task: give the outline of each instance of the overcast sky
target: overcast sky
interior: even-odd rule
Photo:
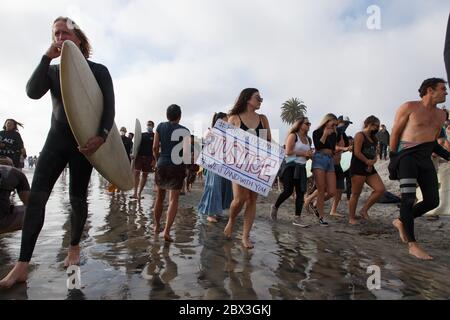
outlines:
[[[198,135],[209,126],[213,112],[229,110],[242,89],[249,87],[258,87],[265,100],[260,111],[269,117],[272,128],[279,129],[282,141],[288,128],[280,121],[280,108],[282,103],[292,97],[301,98],[308,107],[308,114],[315,128],[327,112],[349,116],[355,123],[350,129],[350,134],[359,129],[367,116],[374,114],[391,127],[396,108],[405,101],[418,99],[418,88],[423,80],[430,77],[445,77],[443,54],[446,25],[450,7],[448,0],[402,0],[376,1],[348,0],[200,0],[105,0],[87,1],[45,0],[41,1],[1,0],[0,5],[0,29],[2,33],[2,49],[0,55],[0,122],[12,117],[25,125],[21,132],[29,155],[39,154],[50,126],[51,102],[49,94],[38,101],[29,100],[24,92],[27,80],[50,44],[52,22],[57,16],[68,15],[78,23],[91,40],[94,51],[92,60],[106,65],[112,74],[116,96],[116,124],[133,131],[135,118],[139,118],[143,124],[150,119],[158,123],[165,120],[165,109],[172,103],[179,104],[183,110],[182,122]],[[381,10],[381,30],[372,30],[367,27],[369,5],[377,5]]]

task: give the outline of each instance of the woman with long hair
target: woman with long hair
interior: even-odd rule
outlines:
[[[316,215],[319,219],[319,224],[322,226],[328,226],[328,223],[324,221],[324,202],[334,197],[336,193],[336,179],[334,162],[333,158],[335,154],[337,141],[337,133],[336,129],[338,120],[336,116],[330,113],[323,118],[317,130],[313,134],[314,145],[316,151],[313,157],[312,168],[317,189],[317,204],[313,209]],[[313,206],[311,201],[309,205]]]
[[[307,117],[299,117],[290,130],[286,140],[286,162],[281,171],[280,176],[282,177],[283,191],[278,198],[274,206],[272,206],[271,217],[273,220],[277,220],[277,213],[282,204],[292,195],[295,189],[296,194],[295,209],[295,218],[293,224],[300,227],[307,228],[307,224],[302,223],[301,217],[304,201],[304,197],[307,187],[307,181],[306,162],[313,157],[313,153],[311,147],[312,142],[308,135],[311,124]]]
[[[374,166],[377,161],[377,149],[378,141],[376,136],[380,129],[380,120],[374,116],[369,116],[364,123],[364,129],[355,135],[354,151],[351,163],[352,187],[352,195],[349,204],[349,223],[353,225],[357,224],[356,215],[356,211],[359,198],[365,183],[369,185],[374,190],[369,198],[360,212],[361,216],[365,219],[369,219],[368,211],[381,197],[385,191],[385,187]]]
[[[14,167],[21,169],[21,157],[25,156],[26,154],[24,147],[23,141],[19,132],[18,129],[19,126],[23,128],[23,124],[20,123],[13,119],[7,119],[4,124],[3,129],[0,133],[0,155],[3,156],[8,157],[13,160]]]
[[[222,216],[224,210],[229,209],[232,201],[232,186],[230,181],[206,169],[205,180],[205,185],[203,194],[198,207],[198,212],[203,216],[207,216],[207,221],[213,223],[218,223],[218,217]],[[214,115],[211,128],[214,128],[218,120],[222,120],[228,123],[228,115],[224,113],[220,112]]]
[[[248,88],[242,91],[229,115],[229,123],[241,129],[252,133],[261,138],[271,141],[271,133],[267,117],[256,112],[260,109],[263,101],[258,89]],[[243,246],[248,249],[255,248],[249,238],[250,232],[255,218],[256,212],[257,193],[233,183],[233,194],[234,198],[230,210],[230,214],[228,223],[224,231],[225,236],[229,239],[231,239],[235,222],[238,215],[245,205],[244,221],[242,241]]]

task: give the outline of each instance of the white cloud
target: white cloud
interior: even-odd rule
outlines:
[[[207,127],[214,112],[229,110],[240,91],[246,87],[258,87],[265,99],[262,111],[269,116],[272,128],[282,128],[282,140],[287,128],[281,124],[279,117],[281,103],[291,97],[300,97],[309,107],[309,115],[315,125],[328,112],[348,115],[355,121],[354,130],[358,129],[366,116],[374,114],[391,126],[396,107],[406,100],[417,98],[417,90],[421,81],[430,76],[444,76],[442,53],[448,12],[445,0],[423,1],[397,1],[379,2],[382,9],[382,31],[371,31],[366,28],[366,8],[357,0],[333,1],[264,0],[240,1],[175,0],[167,1],[65,1],[48,1],[41,3],[8,0],[0,3],[0,28],[11,31],[4,36],[0,63],[1,71],[0,78],[0,113],[3,118],[13,117],[27,124],[22,134],[30,154],[37,154],[43,145],[50,121],[51,106],[49,96],[37,102],[27,99],[24,89],[27,80],[42,54],[49,45],[51,22],[56,16],[70,14],[90,37],[94,48],[93,60],[107,65],[113,76],[117,100],[116,124],[133,130],[134,119],[164,121],[166,107],[175,102],[183,107],[183,122],[193,130],[195,121],[203,121]]]

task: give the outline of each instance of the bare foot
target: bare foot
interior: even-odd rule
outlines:
[[[400,220],[401,219],[397,219],[393,221],[394,228],[395,226],[399,232],[399,234],[402,242],[406,244],[407,242],[408,244],[408,239],[403,224]]]
[[[409,251],[410,255],[414,256],[419,259],[422,260],[434,260],[432,259],[434,258],[429,255],[421,248],[419,246],[417,243],[410,243],[409,246]]]
[[[224,231],[224,234],[227,239],[230,240],[232,239],[233,227],[231,223],[229,221]]]
[[[155,235],[159,235],[163,230],[160,224],[154,224],[153,230]]]
[[[171,235],[165,234],[164,235],[164,240],[169,243],[173,243],[175,241],[169,236]]]
[[[333,212],[331,213],[330,214],[331,217],[342,218],[345,216],[336,212]]]
[[[352,225],[357,225],[358,223],[358,221],[356,219],[352,218],[349,220],[349,224]]]
[[[28,267],[29,263],[22,262],[18,262],[5,278],[0,281],[0,288],[3,288],[8,289],[14,286],[15,284],[24,283],[27,281],[28,275]]]
[[[242,239],[242,245],[245,247],[243,248],[250,249],[254,249],[254,246],[252,242],[247,238],[246,239]]]
[[[208,222],[213,223],[218,223],[218,222],[217,218],[213,216],[209,216],[207,219]]]
[[[361,211],[360,214],[362,218],[362,219],[366,220],[370,220],[370,219],[369,215],[367,211]]]
[[[73,265],[79,265],[80,263],[80,247],[78,246],[70,246],[68,250],[68,255],[65,260],[64,263],[64,267],[67,268]]]

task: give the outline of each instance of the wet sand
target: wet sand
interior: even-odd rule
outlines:
[[[226,241],[222,233],[226,223],[225,217],[215,226],[197,217],[196,208],[203,189],[201,181],[196,183],[192,192],[181,198],[180,209],[172,231],[175,243],[168,244],[153,235],[150,206],[153,202],[150,182],[141,204],[129,200],[130,193],[108,194],[106,181],[94,172],[89,190],[90,211],[82,245],[81,281],[83,290],[68,292],[66,285],[67,276],[63,267],[70,236],[69,221],[70,207],[68,193],[68,174],[58,180],[47,207],[46,221],[35,250],[28,283],[6,291],[0,289],[0,299],[47,299],[52,300],[75,299],[136,299],[140,300],[157,299],[231,299],[240,300],[273,299],[277,300],[318,299],[450,299],[450,271],[449,234],[450,218],[444,217],[432,223],[424,218],[416,221],[417,238],[436,260],[429,262],[421,262],[408,255],[406,246],[400,243],[398,234],[391,224],[398,215],[397,205],[376,204],[370,213],[372,221],[353,227],[348,226],[346,219],[328,219],[330,228],[319,227],[316,218],[304,212],[305,220],[313,225],[306,230],[291,225],[295,205],[290,198],[280,210],[278,222],[274,223],[269,218],[270,206],[274,203],[278,194],[275,190],[268,198],[259,197],[256,220],[251,236],[256,249],[249,251],[241,247],[242,215],[239,220],[233,241]],[[21,232],[0,236],[0,277],[5,276],[19,256]],[[368,278],[367,269],[371,264],[381,267],[381,290],[369,291],[366,284]],[[390,191],[396,193],[398,186],[384,178]],[[339,212],[347,214],[347,200],[340,204]],[[386,162],[378,167],[381,174],[386,172]],[[24,170],[31,181],[32,171]],[[362,197],[363,202],[368,196],[367,191]]]

